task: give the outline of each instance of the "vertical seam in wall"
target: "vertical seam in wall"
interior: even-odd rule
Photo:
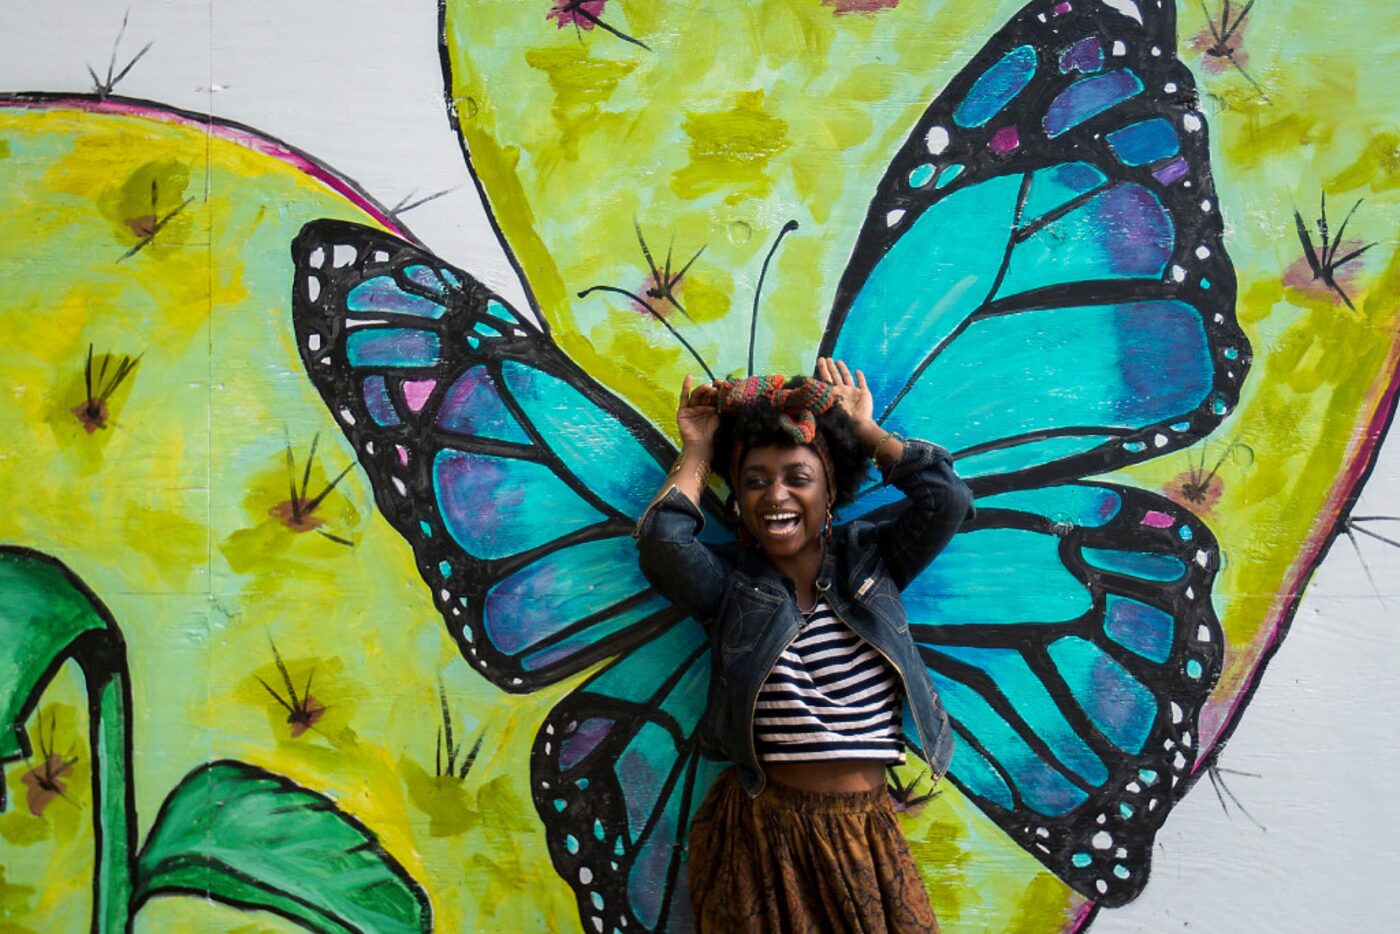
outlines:
[[[212,556],[214,532],[213,513],[213,410],[215,402],[214,334],[216,309],[213,297],[213,244],[214,232],[212,195],[212,157],[214,82],[214,34],[215,0],[209,0],[207,34],[208,61],[204,179],[204,193],[206,217],[206,298],[207,304],[206,375],[206,572],[205,637],[206,641],[205,690],[205,717],[209,716],[212,696],[209,675],[212,671],[213,645],[212,620],[216,597],[213,584],[216,571]],[[207,760],[213,757],[212,731],[206,730]]]

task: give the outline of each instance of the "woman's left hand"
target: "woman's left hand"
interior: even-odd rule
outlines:
[[[864,374],[861,370],[856,370],[854,376],[844,363],[830,358],[818,358],[816,369],[818,378],[832,385],[835,389],[837,402],[858,425],[868,422],[873,416],[873,397],[868,388]]]

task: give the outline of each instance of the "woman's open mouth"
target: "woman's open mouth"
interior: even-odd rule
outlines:
[[[767,534],[773,537],[784,537],[795,534],[801,526],[801,517],[799,513],[790,511],[780,511],[764,514],[762,518]]]

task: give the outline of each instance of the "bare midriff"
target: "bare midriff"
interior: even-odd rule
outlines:
[[[769,780],[806,791],[826,793],[831,792],[852,792],[869,791],[886,785],[885,766],[880,762],[831,760],[814,762],[774,762],[764,763],[763,767]]]

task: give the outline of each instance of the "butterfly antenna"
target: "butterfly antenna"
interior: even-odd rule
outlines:
[[[799,225],[796,220],[789,220],[784,224],[765,258],[761,268],[759,281],[755,291],[750,327],[747,367],[747,375],[753,375],[757,319],[762,289],[770,263],[778,247],[786,235],[797,229]]]
[[[611,293],[624,296],[641,307],[666,328],[700,365],[712,382],[716,378],[713,372],[694,348],[661,313],[654,308],[643,298],[627,290],[611,286],[600,285],[588,288],[577,293],[580,300],[595,292]]]

